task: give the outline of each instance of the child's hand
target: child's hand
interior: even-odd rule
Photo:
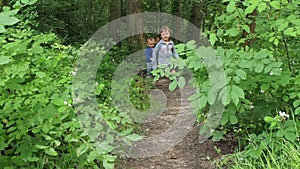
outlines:
[[[172,69],[170,73],[171,75],[175,73],[176,72],[175,69]]]

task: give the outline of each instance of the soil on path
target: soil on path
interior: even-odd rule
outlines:
[[[158,155],[144,158],[124,158],[120,160],[120,164],[115,168],[120,169],[212,169],[216,168],[213,161],[219,158],[224,154],[232,153],[234,148],[236,145],[236,141],[217,142],[213,142],[208,140],[202,143],[199,143],[199,137],[198,133],[199,127],[196,123],[191,128],[186,136],[180,143],[173,147],[169,150]],[[175,98],[180,98],[180,90],[177,89],[171,93],[168,88],[169,80],[163,79],[156,82],[155,85],[157,89],[161,89],[165,94],[167,100],[166,109],[155,121],[150,122],[142,124],[141,130],[145,136],[151,136],[159,134],[163,132],[170,127],[175,120],[178,115],[180,110],[181,100]]]

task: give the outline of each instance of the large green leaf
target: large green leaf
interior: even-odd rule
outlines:
[[[0,15],[0,24],[3,25],[10,25],[8,26],[13,25],[19,22],[20,20],[18,18],[11,16],[4,15]]]
[[[226,8],[227,12],[231,13],[232,12],[235,10],[235,1],[233,0],[231,0],[229,4],[228,4]]]
[[[0,25],[0,33],[2,33],[6,32],[6,31],[5,27],[1,24]]]
[[[0,65],[3,65],[9,63],[11,60],[9,57],[5,56],[0,56]]]
[[[174,91],[176,89],[177,85],[177,81],[176,80],[172,81],[169,85],[169,89],[170,91]]]

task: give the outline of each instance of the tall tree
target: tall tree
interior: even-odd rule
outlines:
[[[176,21],[176,25],[172,28],[176,30],[172,33],[177,37],[179,37],[181,28],[181,9],[182,3],[181,5],[181,0],[174,0],[174,2],[172,4],[172,14],[173,14],[178,17],[179,17]],[[175,43],[178,41],[174,39]]]
[[[111,23],[110,26],[110,37],[112,37],[115,42],[120,42],[120,37],[118,33],[120,31],[118,31],[121,25],[120,21],[115,21],[115,20],[120,18],[121,16],[122,5],[122,1],[120,0],[111,0],[110,9],[110,15],[109,19]],[[112,22],[113,20],[115,22]]]
[[[130,34],[134,32],[135,33],[141,33],[139,34],[129,38],[129,39],[131,42],[133,50],[138,50],[142,48],[143,48],[144,40],[143,34],[142,34],[144,26],[142,15],[140,14],[138,14],[142,12],[142,1],[138,0],[128,0],[127,3],[127,15],[133,14],[137,14],[133,17],[129,17],[128,24],[127,22],[128,28],[128,33]]]
[[[194,1],[193,5],[192,3],[191,12],[191,20],[190,20],[192,24],[196,26],[196,29],[195,27],[191,28],[190,29],[191,35],[190,33],[190,38],[193,39],[193,38],[197,41],[199,40],[200,32],[202,26],[201,24],[203,20],[203,13],[201,9],[201,5],[198,1]]]
[[[8,1],[6,0],[0,0],[0,13],[2,11],[2,7],[6,5],[7,5]]]

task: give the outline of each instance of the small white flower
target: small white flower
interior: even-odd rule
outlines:
[[[70,104],[67,105],[70,107],[72,107],[72,105]]]
[[[261,94],[262,93],[266,92],[264,90],[260,90]]]
[[[280,71],[282,71],[282,68],[280,68]]]
[[[77,72],[75,71],[73,71],[71,72],[73,76],[77,75]]]
[[[78,102],[82,100],[78,97],[76,98],[75,99],[74,97],[73,102],[77,103],[75,102]]]
[[[273,75],[273,71],[272,71],[268,74],[272,76]]]
[[[64,104],[67,105],[69,103],[66,101],[64,101]]]
[[[280,111],[279,112],[279,116],[280,116],[284,118],[289,118],[289,115],[284,112]]]
[[[97,81],[95,84],[97,87],[99,85]]]
[[[250,106],[251,109],[255,108],[254,107],[253,103],[251,103]]]

